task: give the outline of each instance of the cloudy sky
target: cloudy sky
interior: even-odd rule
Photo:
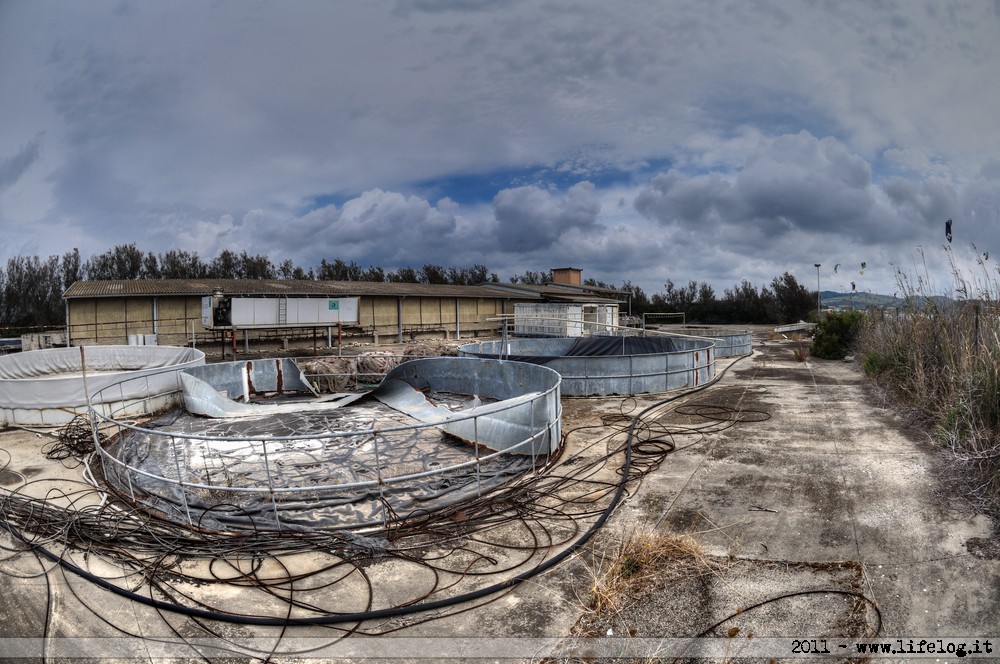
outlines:
[[[485,264],[505,280],[513,274],[569,265],[606,282],[633,281],[651,293],[666,282],[707,281],[719,291],[746,279],[760,286],[787,270],[814,289],[819,262],[822,289],[894,293],[899,269],[913,282],[926,273],[934,292],[950,291],[949,259],[966,275],[1000,275],[1000,0],[762,1],[453,0],[273,1],[0,0],[0,261],[17,254],[47,256],[78,248],[85,257],[131,241],[148,251],[190,250],[208,259],[227,248],[310,266],[336,258],[382,267]],[[953,242],[946,252],[945,219],[953,219]]]

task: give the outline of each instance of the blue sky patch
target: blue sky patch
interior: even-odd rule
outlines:
[[[544,190],[564,191],[581,182],[589,182],[601,189],[648,179],[652,174],[670,168],[670,159],[645,160],[639,169],[628,170],[616,167],[584,168],[539,166],[519,169],[502,169],[485,173],[471,174],[456,174],[414,183],[411,193],[433,201],[446,197],[462,205],[490,203],[501,190],[529,186],[535,186]]]

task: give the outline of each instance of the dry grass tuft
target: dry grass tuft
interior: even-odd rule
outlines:
[[[800,362],[804,362],[810,357],[810,345],[801,341],[796,344],[793,350],[793,355],[796,361]]]
[[[626,604],[639,598],[652,589],[683,579],[699,577],[720,572],[720,565],[705,554],[697,541],[691,536],[666,533],[647,528],[634,531],[599,556],[591,568],[593,579],[587,608],[598,614],[616,613],[625,608]]]

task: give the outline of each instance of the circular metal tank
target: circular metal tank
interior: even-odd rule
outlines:
[[[459,347],[460,356],[506,359],[542,364],[557,371],[562,377],[562,394],[569,396],[597,396],[654,393],[702,385],[714,379],[716,351],[714,339],[671,335],[653,335],[642,337],[631,336],[613,337],[521,338],[466,344]]]
[[[171,371],[205,364],[205,354],[197,349],[165,346],[115,346],[111,345],[61,348],[22,352],[0,357],[0,420],[7,424],[26,426],[62,426],[88,411],[87,395],[101,391],[105,399],[95,401],[94,407],[122,412],[123,407],[137,400],[154,399],[174,389],[175,381]],[[104,390],[111,384],[120,384],[124,387],[117,391]]]
[[[684,329],[683,334],[687,336],[704,337],[715,341],[716,358],[741,357],[752,353],[752,333],[748,331],[724,330]]]

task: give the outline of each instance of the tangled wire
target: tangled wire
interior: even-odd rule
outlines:
[[[86,416],[78,415],[71,420],[68,424],[58,431],[55,441],[44,446],[42,452],[48,459],[62,461],[73,459],[81,460],[95,451],[94,433],[89,420]]]
[[[463,612],[495,600],[522,581],[553,567],[588,541],[626,495],[661,464],[683,436],[694,446],[708,435],[740,423],[762,421],[767,413],[689,402],[677,407],[672,398],[637,413],[636,399],[623,399],[618,413],[603,418],[600,425],[580,427],[563,433],[565,456],[542,473],[526,475],[489,494],[430,513],[412,513],[385,526],[359,533],[343,530],[303,532],[254,531],[240,534],[197,532],[137,510],[83,481],[53,489],[42,479],[24,482],[14,490],[0,492],[3,525],[16,541],[4,547],[13,557],[27,550],[58,563],[62,570],[155,609],[179,638],[183,635],[176,616],[198,625],[203,633],[222,638],[219,623],[233,623],[279,629],[272,649],[251,653],[266,658],[277,652],[288,628],[305,625],[329,629],[331,640],[350,634],[383,635],[420,623]],[[75,421],[61,432],[49,452],[59,459],[80,458],[92,452],[93,432],[83,422]],[[243,607],[253,607],[252,612],[238,612],[229,602],[208,600],[225,593],[204,593],[203,587],[238,587]],[[110,561],[122,572],[108,579],[91,571],[96,558]],[[383,603],[390,573],[406,577],[409,595],[395,583],[392,603]],[[688,425],[670,425],[671,413],[683,414]],[[308,566],[291,558],[309,553]],[[580,440],[585,434],[597,436],[588,442]],[[91,446],[83,444],[85,427]]]

